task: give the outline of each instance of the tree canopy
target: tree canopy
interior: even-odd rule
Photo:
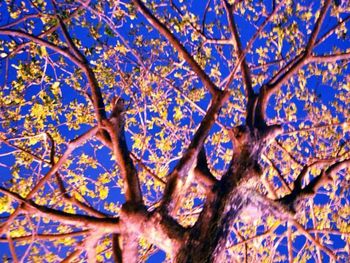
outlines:
[[[0,252],[2,262],[236,262],[346,262],[350,259],[350,51],[350,6],[347,1],[227,0],[114,1],[110,0],[1,0],[0,5]]]

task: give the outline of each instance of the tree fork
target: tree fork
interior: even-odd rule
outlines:
[[[256,156],[257,152],[254,143],[261,143],[251,138],[254,136],[247,127],[241,125],[241,128],[235,130],[234,135],[238,148],[234,152],[230,167],[224,176],[213,187],[213,194],[207,196],[204,207],[196,224],[192,227],[179,253],[176,257],[176,262],[223,262],[224,258],[224,251],[228,234],[233,221],[238,217],[240,213],[250,202],[247,194],[250,186],[246,187],[244,182],[259,175],[260,171],[256,163]]]

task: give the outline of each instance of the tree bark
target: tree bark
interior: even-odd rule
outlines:
[[[226,174],[213,186],[213,195],[208,195],[202,212],[196,224],[192,227],[186,240],[180,249],[175,261],[179,263],[190,262],[225,262],[225,249],[231,227],[241,212],[250,202],[250,188],[254,186],[245,183],[249,178],[256,177],[259,171],[256,165],[255,152],[255,146],[249,135],[239,138],[244,142],[242,146],[237,149],[233,156],[230,167]]]

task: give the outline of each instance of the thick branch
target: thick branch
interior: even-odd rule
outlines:
[[[112,237],[112,248],[114,259],[116,263],[122,263],[122,249],[120,245],[121,236],[118,234],[113,234]]]
[[[127,231],[137,233],[141,235],[147,239],[150,243],[154,244],[164,251],[170,255],[176,255],[181,245],[183,244],[185,236],[185,228],[183,227],[170,217],[161,213],[156,210],[150,213],[146,211],[145,207],[141,206],[136,206],[128,204],[124,204],[122,208],[120,216],[121,218],[121,222],[127,226]]]
[[[109,121],[105,121],[104,124],[105,129],[107,130],[111,139],[113,150],[114,155],[120,167],[121,175],[124,180],[125,184],[125,193],[127,202],[138,203],[142,203],[142,196],[140,184],[137,172],[132,160],[130,156],[125,137],[123,113],[125,109],[124,108],[124,103],[122,99],[120,99],[115,102],[111,117]]]
[[[114,103],[112,113],[110,119],[103,122],[105,128],[109,134],[114,155],[119,165],[121,176],[124,179],[125,195],[127,203],[132,204],[142,204],[143,202],[140,184],[137,172],[132,160],[126,143],[124,127],[124,101],[121,99],[117,99]],[[122,244],[121,254],[122,262],[128,262],[133,263],[138,261],[138,246],[139,240],[138,235],[132,232],[126,231],[122,236]],[[114,253],[118,260],[120,260],[119,246],[114,246]],[[120,239],[116,236],[113,236],[113,239]]]
[[[225,101],[228,99],[229,93],[223,93],[219,96],[214,98],[211,105],[202,121],[193,138],[189,146],[176,166],[169,176],[169,178],[165,190],[163,198],[162,207],[169,211],[175,213],[179,206],[181,202],[182,196],[186,191],[192,179],[189,175],[189,172],[194,169],[197,161],[197,157],[204,144],[205,139],[207,136],[218,115],[218,113]]]
[[[220,90],[216,86],[210,79],[209,77],[180,42],[171,32],[168,28],[157,19],[146,7],[140,0],[133,0],[133,2],[139,10],[153,27],[159,31],[173,46],[191,67],[192,69],[197,75],[212,95],[217,95]]]
[[[231,40],[233,44],[237,58],[242,61],[238,61],[241,72],[244,85],[246,94],[247,102],[247,122],[249,126],[251,124],[251,120],[252,111],[254,96],[254,91],[252,87],[252,83],[250,71],[245,58],[245,54],[243,54],[242,47],[239,35],[232,11],[232,9],[229,5],[226,0],[223,1],[223,2],[226,13],[227,19],[229,23],[229,27],[232,35]]]
[[[121,228],[120,223],[118,218],[99,218],[83,215],[72,214],[57,210],[52,209],[47,207],[35,204],[33,201],[23,198],[19,195],[8,190],[0,186],[0,192],[12,198],[21,204],[21,208],[26,211],[34,215],[46,218],[52,220],[56,220],[60,222],[80,227],[97,228],[107,233],[116,232],[122,232]]]
[[[300,198],[307,196],[311,196],[315,195],[319,188],[323,186],[328,182],[332,181],[332,175],[340,170],[344,169],[350,165],[350,159],[346,159],[344,160],[335,162],[319,175],[311,180],[303,189],[302,186],[302,181],[308,173],[310,169],[313,165],[317,165],[326,164],[331,162],[327,160],[317,161],[310,165],[305,166],[300,173],[296,179],[294,183],[294,187],[293,191],[289,194],[278,200],[278,201],[287,206],[294,212],[296,211],[295,202]]]
[[[211,192],[213,187],[218,181],[213,175],[210,171],[208,167],[206,155],[204,146],[202,148],[198,155],[197,164],[195,168],[194,169],[194,174],[196,181],[200,184],[202,188],[204,188],[208,195]]]
[[[21,204],[22,209],[30,214],[46,218],[52,220],[56,220],[62,223],[73,225],[80,227],[94,229],[98,229],[99,233],[104,234],[117,233],[126,234],[122,237],[129,235],[136,236],[142,235],[150,242],[156,245],[171,255],[175,254],[183,242],[185,229],[170,217],[164,216],[156,212],[149,213],[143,206],[137,206],[126,204],[123,207],[119,218],[100,218],[83,215],[71,214],[49,208],[35,204],[33,201],[25,199],[15,193],[0,187],[0,191],[14,199]],[[43,236],[43,238],[53,238],[56,236]]]

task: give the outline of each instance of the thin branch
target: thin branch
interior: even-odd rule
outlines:
[[[26,21],[27,20],[35,18],[39,18],[42,16],[39,14],[28,14],[14,21],[3,26],[0,26],[0,29],[4,29],[16,26],[17,25]]]
[[[240,245],[247,244],[250,242],[260,238],[266,237],[267,236],[273,234],[273,232],[277,229],[278,225],[277,225],[258,235],[252,236],[254,237],[247,238],[241,241],[236,243],[229,247],[229,248],[233,248]]]
[[[258,127],[264,127],[265,123],[265,118],[266,110],[270,97],[285,84],[286,81],[290,79],[293,75],[307,63],[310,61],[310,57],[312,57],[312,52],[319,32],[327,13],[329,7],[331,3],[331,0],[326,0],[326,1],[320,11],[320,14],[306,46],[303,54],[298,57],[297,61],[293,62],[292,66],[287,65],[287,67],[291,67],[284,74],[277,79],[272,78],[273,82],[271,81],[262,87],[258,98],[258,102],[257,106],[255,110],[255,125]]]
[[[319,33],[324,20],[327,13],[328,9],[331,4],[332,1],[330,0],[326,0],[323,7],[321,8],[319,16],[314,28],[312,31],[312,32],[306,47],[305,50],[307,55],[311,54],[313,50],[315,44]]]
[[[72,263],[76,261],[74,261],[79,255],[80,257],[80,255],[83,251],[84,240],[76,244],[77,249],[76,249],[63,260],[62,259],[61,263]]]
[[[350,231],[343,231],[332,229],[325,228],[323,229],[319,229],[311,228],[309,229],[304,229],[307,231],[313,233],[317,233],[327,235],[329,234],[340,235],[350,236]]]
[[[21,208],[26,211],[34,215],[46,218],[52,220],[56,220],[62,223],[83,227],[97,228],[106,233],[121,232],[122,228],[118,218],[98,218],[84,215],[72,214],[64,212],[59,210],[55,210],[44,206],[38,205],[32,201],[27,199],[22,198],[21,196],[2,187],[0,187],[0,192],[10,197],[21,204]]]
[[[69,195],[66,190],[64,186],[63,181],[61,177],[57,171],[56,175],[56,179],[58,183],[59,187],[60,190],[63,196],[63,199],[83,210],[94,217],[103,218],[109,216],[95,209],[89,205],[87,204],[85,204],[74,197]]]
[[[81,144],[92,137],[97,133],[99,127],[95,127],[68,143],[67,149],[66,150],[55,165],[53,165],[46,175],[42,178],[39,181],[34,187],[28,194],[26,198],[31,199],[40,189],[46,182],[50,180],[50,179],[60,168],[66,161],[72,152]],[[21,207],[19,206],[10,216],[6,222],[1,225],[0,230],[0,234],[3,234],[12,222],[20,212],[21,211]]]
[[[9,245],[10,252],[14,263],[19,263],[17,255],[15,250],[15,246],[9,232],[8,232],[6,236],[7,236],[7,240]]]
[[[168,28],[157,19],[140,0],[133,0],[133,2],[139,10],[153,27],[159,31],[173,46],[191,67],[192,69],[202,81],[203,83],[213,96],[221,92],[216,86],[210,79],[209,77],[194,59],[191,55],[180,42],[171,32]]]
[[[137,157],[135,153],[131,152],[130,151],[130,156],[133,161],[137,163],[152,177],[160,183],[164,185],[167,183],[161,178],[153,171],[142,162],[142,160]],[[104,137],[99,134],[98,133],[98,137],[104,145],[113,150],[113,146],[111,141]]]
[[[133,161],[138,163],[147,173],[157,181],[162,184],[164,185],[167,183],[154,172],[148,167],[132,152],[130,152],[130,155]]]
[[[206,18],[209,8],[211,1],[212,0],[208,0],[206,6],[205,5],[205,10],[203,15],[202,26],[202,31],[204,35],[205,33],[205,22]]]
[[[37,191],[52,177],[67,160],[71,153],[78,147],[86,141],[91,138],[97,133],[98,129],[98,127],[93,127],[85,133],[77,137],[77,138],[73,140],[68,143],[66,151],[64,153],[59,159],[52,167],[49,171],[36,185],[30,192],[27,196],[26,198],[32,198]]]
[[[293,130],[288,130],[283,132],[281,135],[292,135],[297,133],[308,132],[312,131],[326,128],[331,127],[342,126],[342,128],[346,128],[350,125],[350,121],[343,121],[345,122],[333,123],[317,124],[313,124],[309,127]]]
[[[34,236],[35,240],[40,240],[47,241],[59,239],[68,238],[77,237],[91,233],[90,232],[90,230],[80,230],[82,231],[77,231],[68,233],[52,234],[35,234]],[[26,235],[28,236],[22,236],[13,238],[11,239],[15,242],[22,242],[29,241],[33,240],[33,235]],[[0,242],[4,243],[9,241],[5,238],[0,238]]]
[[[340,60],[349,60],[350,58],[350,53],[339,53],[340,54],[321,55],[323,56],[318,55],[316,56],[312,56],[309,61],[311,62],[322,63],[332,63],[336,62]]]
[[[65,24],[59,14],[57,14],[57,8],[55,2],[56,1],[52,1],[56,15],[55,15],[58,21],[62,32],[67,44],[68,48],[76,58],[82,62],[86,61],[86,59],[78,49],[74,43],[71,37]]]
[[[267,156],[263,154],[263,158],[268,162],[273,169],[275,171],[276,171],[278,177],[286,191],[291,192],[292,190],[282,175],[280,170],[278,168],[273,161],[270,160]]]
[[[45,40],[41,38],[27,33],[23,31],[11,29],[0,29],[0,35],[5,35],[27,39],[39,45],[44,46],[56,52],[70,60],[77,66],[83,70],[88,80],[89,85],[91,89],[93,102],[94,107],[97,119],[99,123],[106,118],[106,113],[101,91],[97,80],[94,74],[84,56],[82,61],[68,50],[66,48],[62,48]],[[64,35],[69,41],[67,42],[74,44],[68,34],[68,31],[66,30]],[[75,49],[73,45],[73,51],[76,52],[76,47]],[[62,19],[61,22],[63,24]]]
[[[297,229],[301,234],[305,235],[306,238],[319,249],[325,252],[331,259],[335,261],[337,260],[337,256],[327,247],[323,245],[317,240],[306,230],[305,230],[303,226],[294,219],[290,219],[290,221]]]
[[[247,243],[243,243],[244,247],[244,263],[248,263],[248,245]],[[245,240],[245,239],[239,232],[235,227],[233,227],[233,231],[240,241],[240,242],[244,242]]]
[[[289,157],[292,161],[300,166],[301,165],[297,159],[288,151],[283,146],[276,138],[274,141],[276,146]],[[284,132],[283,134],[285,134]]]
[[[137,54],[137,50],[133,48],[130,47],[130,46],[124,37],[117,29],[117,27],[113,22],[112,18],[96,9],[93,8],[88,5],[81,0],[77,1],[82,4],[88,11],[97,16],[106,23],[113,32],[121,41],[124,44],[134,57],[141,66],[142,67],[146,69],[144,62],[141,57]]]
[[[315,216],[313,205],[313,200],[311,199],[309,199],[311,216],[313,227],[316,227],[317,229],[317,220]],[[315,249],[317,250],[317,255],[319,263],[320,262],[322,262],[322,257],[321,252],[319,248]],[[318,240],[319,240],[319,237],[318,233],[315,233],[315,239]]]
[[[8,139],[5,139],[0,136],[0,142],[2,142],[8,146],[9,146],[28,155],[38,162],[43,163],[50,165],[51,163],[34,154],[30,152],[25,149],[15,145],[9,142]]]
[[[287,240],[288,256],[288,261],[289,263],[293,263],[293,246],[292,227],[290,223],[288,221],[287,223]]]
[[[285,1],[286,0],[282,0],[279,4],[273,11],[265,20],[259,27],[259,28],[255,33],[251,39],[249,41],[246,47],[241,53],[238,57],[237,61],[233,69],[229,75],[226,79],[226,87],[227,89],[235,76],[237,72],[238,67],[240,66],[242,62],[245,58],[247,53],[250,51],[253,44],[257,38],[261,33],[266,26],[278,11],[283,5]],[[232,40],[228,40],[231,42],[232,44]]]
[[[208,44],[221,45],[232,45],[232,41],[229,39],[206,39],[204,42],[204,44]]]
[[[56,148],[54,139],[53,138],[50,134],[50,133],[47,132],[45,133],[47,138],[51,143],[50,152],[50,161],[51,165],[54,165],[55,161]]]
[[[242,78],[245,89],[247,101],[247,111],[246,115],[248,121],[247,121],[248,125],[251,125],[251,120],[249,121],[248,119],[252,119],[251,118],[253,106],[254,95],[254,91],[252,85],[251,74],[246,61],[245,56],[243,54],[241,42],[237,28],[234,18],[234,14],[232,12],[232,6],[229,6],[226,0],[223,0],[223,4],[226,12],[226,16],[229,23],[229,27],[231,32],[231,40],[233,44],[235,50],[236,56],[239,60],[237,64],[239,65],[242,76]],[[228,87],[231,81],[227,81],[226,87]]]
[[[340,22],[333,27],[318,39],[315,44],[315,47],[319,45],[319,44],[323,42],[331,35],[341,26],[349,21],[350,21],[350,15],[349,15],[346,17]]]

